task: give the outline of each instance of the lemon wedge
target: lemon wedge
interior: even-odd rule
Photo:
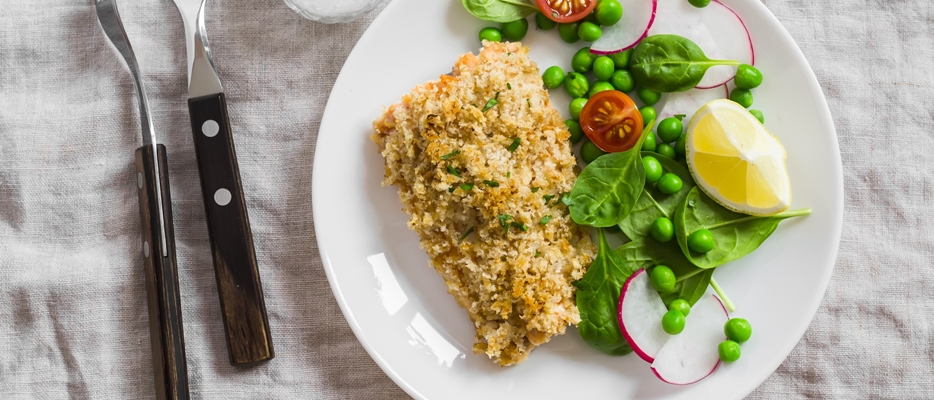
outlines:
[[[791,203],[790,181],[786,166],[787,152],[777,138],[772,134],[747,110],[731,100],[721,99],[708,102],[694,114],[688,126],[685,147],[688,167],[698,186],[713,199],[730,210],[751,215],[771,215],[787,210]]]

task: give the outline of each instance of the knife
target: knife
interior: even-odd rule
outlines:
[[[183,18],[188,55],[189,89],[188,104],[211,246],[214,266],[230,361],[232,365],[249,365],[273,359],[274,352],[245,200],[243,193],[233,139],[231,132],[225,96],[213,62],[206,35],[204,19],[205,0],[173,0]]]
[[[135,157],[144,261],[144,273],[146,284],[154,381],[157,399],[185,400],[189,398],[188,380],[175,248],[169,179],[165,146],[157,142],[156,133],[150,115],[147,97],[138,64],[119,16],[115,0],[95,0],[95,6],[99,21],[107,36],[125,60],[133,78],[137,90],[143,145],[135,151]]]

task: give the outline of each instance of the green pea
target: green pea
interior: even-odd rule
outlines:
[[[669,310],[674,310],[678,311],[684,315],[685,317],[689,315],[691,307],[689,303],[683,299],[676,299],[671,302],[669,306]]]
[[[649,156],[643,156],[642,159],[645,172],[645,181],[648,183],[653,183],[658,181],[661,177],[663,173],[663,169],[661,164],[656,158]],[[644,145],[642,150],[645,150]]]
[[[662,119],[658,124],[657,129],[657,133],[662,142],[667,143],[675,142],[682,134],[683,130],[683,126],[681,121],[673,117]]]
[[[592,84],[590,89],[588,93],[588,97],[591,97],[597,93],[608,90],[615,90],[614,86],[608,82],[604,81],[597,81]]]
[[[680,334],[683,330],[685,325],[685,316],[680,312],[676,310],[670,310],[665,313],[662,320],[662,324],[663,330],[667,333],[671,335],[676,335]]]
[[[661,217],[652,222],[650,229],[650,235],[656,240],[661,243],[669,242],[674,236],[674,229],[672,221],[669,218]]]
[[[764,124],[765,120],[764,114],[759,110],[755,109],[752,109],[748,111],[762,123]]]
[[[676,159],[676,153],[673,147],[668,144],[664,143],[657,144],[655,152],[663,156],[667,157],[671,159]]]
[[[687,243],[690,250],[699,253],[706,253],[712,250],[715,244],[712,234],[708,229],[701,229],[690,234],[687,239]]]
[[[741,355],[741,350],[739,344],[734,341],[730,340],[722,341],[718,346],[718,351],[719,357],[722,361],[727,362],[733,362],[739,359]]]
[[[606,153],[598,147],[592,141],[588,140],[582,144],[580,149],[581,157],[585,163],[590,163]]]
[[[581,98],[586,96],[590,88],[588,79],[582,74],[574,72],[569,72],[565,78],[564,85],[567,94],[572,98]]]
[[[581,125],[576,121],[572,119],[567,119],[565,123],[570,133],[570,140],[572,144],[576,144],[583,138],[584,134]]]
[[[657,117],[657,113],[653,106],[645,106],[639,109],[643,119],[644,126],[647,126],[649,122],[655,120]]]
[[[578,35],[578,31],[580,24],[576,22],[572,23],[558,24],[558,29],[559,35],[564,42],[569,43],[574,43],[580,40],[580,36]]]
[[[588,42],[593,42],[597,40],[602,36],[602,31],[598,24],[586,21],[581,23],[578,29],[578,34],[581,39]]]
[[[733,82],[737,88],[748,89],[752,89],[761,85],[763,77],[760,71],[756,68],[747,64],[742,64],[737,68],[737,72]]]
[[[479,38],[481,42],[485,40],[493,42],[502,42],[502,33],[497,29],[492,27],[488,27],[480,30],[479,34]]]
[[[559,87],[563,84],[565,77],[564,71],[561,67],[557,66],[552,66],[546,69],[542,77],[544,85],[547,89],[554,89]]]
[[[730,94],[730,100],[731,100],[739,104],[745,108],[749,108],[753,103],[753,96],[750,90],[746,89],[736,88]]]
[[[639,98],[645,105],[649,106],[653,106],[659,102],[662,94],[650,90],[645,88],[638,88],[637,94]]]
[[[615,65],[614,61],[610,58],[606,56],[599,56],[594,60],[593,65],[593,70],[595,77],[599,80],[607,81],[610,80],[615,71]]]
[[[569,109],[572,119],[579,120],[580,114],[587,102],[587,98],[578,98],[571,101],[569,105]]]
[[[659,180],[657,185],[660,192],[670,195],[676,193],[681,190],[683,186],[683,182],[680,177],[672,173],[665,173]]]
[[[630,92],[634,89],[635,85],[634,79],[631,73],[627,70],[617,70],[611,75],[610,81],[616,90],[626,93]]]
[[[676,277],[673,271],[668,267],[664,265],[658,265],[653,267],[650,273],[650,280],[651,284],[655,290],[663,293],[668,292],[674,289],[676,282]]]
[[[555,28],[558,23],[548,18],[542,13],[538,12],[535,17],[536,25],[539,30],[548,31]]]
[[[688,0],[691,5],[698,8],[703,8],[709,5],[710,1],[711,0]]]
[[[501,31],[503,39],[510,42],[517,42],[522,40],[528,32],[529,26],[527,19],[523,18],[518,20],[501,24]]]
[[[599,24],[605,26],[612,26],[619,22],[623,14],[623,9],[618,0],[600,0],[597,4],[594,13]]]
[[[648,136],[646,138],[643,142],[642,151],[649,151],[656,152],[657,144],[655,134],[651,132],[648,132]]]
[[[619,69],[623,69],[628,68],[629,60],[632,53],[634,49],[629,49],[627,50],[609,55],[609,56],[614,62],[615,66]]]
[[[575,53],[575,54],[572,58],[571,64],[574,71],[581,73],[586,73],[592,70],[594,63],[598,56],[591,53],[589,47],[583,47]]]
[[[742,318],[733,318],[728,320],[724,327],[724,332],[727,338],[738,343],[746,342],[751,336],[752,332],[752,328],[748,321]]]
[[[682,134],[678,139],[674,147],[675,152],[678,157],[683,158],[686,156],[686,134]]]

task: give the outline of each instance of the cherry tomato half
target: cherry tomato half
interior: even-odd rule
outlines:
[[[584,18],[592,12],[596,5],[597,0],[537,0],[538,7],[546,17],[558,23],[568,23],[578,21]]]
[[[597,93],[588,100],[580,116],[580,123],[585,134],[602,150],[608,152],[621,152],[631,149],[637,142],[643,130],[643,117],[631,98],[622,92],[610,90]]]

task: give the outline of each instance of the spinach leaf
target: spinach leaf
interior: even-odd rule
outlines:
[[[525,0],[462,0],[462,4],[467,11],[474,16],[482,20],[503,23],[512,22],[526,17],[540,10],[537,7]]]
[[[611,355],[625,355],[632,351],[622,334],[618,322],[618,303],[621,289],[623,284],[632,272],[617,253],[611,250],[602,229],[598,229],[599,247],[597,256],[582,279],[576,282],[577,289],[576,302],[580,313],[581,321],[578,325],[580,335],[584,341],[592,347],[604,353]]]
[[[571,217],[577,224],[598,227],[608,227],[619,224],[630,212],[643,190],[645,182],[645,174],[640,151],[644,140],[651,131],[654,120],[645,127],[638,141],[632,149],[622,152],[606,154],[596,159],[585,168],[577,179],[571,191],[568,204]]]
[[[644,190],[630,213],[619,225],[622,230],[629,238],[634,239],[642,237],[648,237],[651,225],[658,218],[663,217],[673,219],[675,211],[689,192],[695,185],[692,175],[684,165],[672,159],[653,152],[642,151],[642,157],[650,156],[656,158],[662,165],[664,172],[669,172],[678,176],[683,181],[683,188],[678,192],[672,195],[665,194],[658,190],[656,184],[647,184]]]
[[[714,269],[706,270],[700,269],[687,260],[678,246],[674,242],[660,243],[650,238],[638,238],[615,249],[614,252],[620,255],[626,263],[630,274],[635,271],[642,268],[649,268],[659,265],[665,265],[672,269],[677,279],[677,283],[675,289],[668,293],[661,294],[662,298],[666,305],[677,298],[681,298],[687,301],[692,305],[703,295],[708,285]]]
[[[679,92],[688,90],[695,87],[703,78],[706,72],[710,67],[720,65],[739,65],[740,61],[730,60],[710,60],[704,53],[702,49],[689,39],[680,36],[667,34],[649,36],[641,42],[634,50],[630,59],[630,70],[636,82],[639,86],[658,92]]]
[[[695,187],[690,192],[679,207],[674,221],[675,231],[678,243],[684,255],[695,265],[701,268],[710,269],[745,256],[759,247],[774,231],[782,220],[793,217],[808,215],[812,213],[810,209],[793,210],[766,217],[746,215],[730,211],[717,203]],[[712,251],[703,254],[690,251],[687,245],[687,236],[700,229],[709,229],[716,243]]]

